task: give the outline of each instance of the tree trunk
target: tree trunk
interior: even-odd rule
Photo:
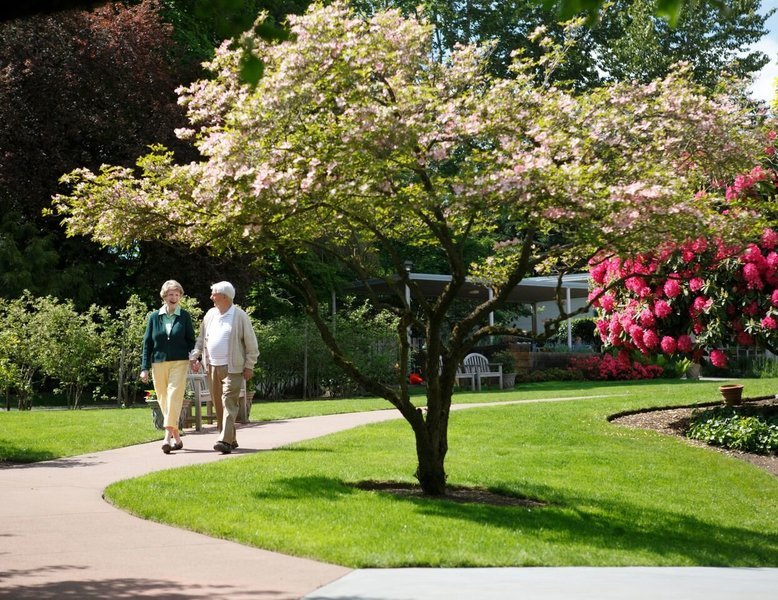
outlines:
[[[451,394],[446,395],[441,389],[438,382],[433,378],[428,382],[427,395],[427,408],[426,419],[419,410],[419,419],[409,420],[415,434],[418,465],[416,475],[423,492],[428,495],[437,496],[445,495],[446,485],[445,458],[447,454],[447,441],[448,417],[451,401]]]
[[[426,435],[421,436],[416,431],[416,445],[418,465],[416,475],[422,490],[425,494],[433,496],[441,496],[445,495],[446,489],[446,476],[444,464],[444,457],[435,451]]]

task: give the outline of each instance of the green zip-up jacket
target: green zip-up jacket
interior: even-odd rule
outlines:
[[[194,348],[196,339],[191,317],[187,311],[180,309],[180,313],[176,315],[169,336],[166,330],[162,313],[164,307],[159,311],[154,311],[149,315],[142,345],[141,370],[149,370],[151,363],[178,360],[189,360],[189,353]]]

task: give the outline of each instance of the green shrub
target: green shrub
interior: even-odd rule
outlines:
[[[720,447],[759,454],[778,454],[778,407],[749,407],[718,407],[693,413],[687,437]]]
[[[549,368],[547,369],[531,371],[523,374],[517,374],[516,383],[531,383],[551,381],[568,381],[583,380],[584,377],[582,373],[573,369],[557,368]]]
[[[305,315],[278,317],[266,323],[255,323],[255,330],[258,338],[260,353],[253,380],[259,397],[272,400],[286,398],[340,397],[361,394],[362,390],[334,363],[330,351],[324,344],[318,331]],[[344,353],[366,375],[384,383],[396,383],[395,365],[398,359],[396,328],[393,316],[388,313],[372,311],[368,305],[339,311],[334,329],[336,338]]]
[[[773,358],[761,357],[753,359],[752,366],[753,375],[758,378],[773,378],[778,377],[778,360]]]

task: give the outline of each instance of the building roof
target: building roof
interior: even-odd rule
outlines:
[[[509,303],[530,304],[556,300],[556,289],[559,282],[558,276],[526,277],[513,289],[508,299]],[[409,276],[420,288],[426,297],[435,297],[441,294],[446,285],[452,280],[450,275],[409,272]],[[576,273],[563,276],[561,286],[563,299],[569,289],[571,298],[587,298],[589,291],[589,273]],[[487,300],[489,292],[488,287],[473,279],[468,279],[462,289],[460,295],[476,301],[482,302]],[[377,279],[367,282],[377,294],[396,292],[402,289],[402,284],[397,277],[397,288],[382,280]],[[355,284],[353,288],[364,288],[364,284]]]

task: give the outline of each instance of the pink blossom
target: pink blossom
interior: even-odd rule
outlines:
[[[726,367],[727,363],[727,356],[721,349],[715,349],[710,352],[710,360],[713,365],[720,368]]]
[[[588,301],[595,307],[601,307],[601,297],[603,293],[603,289],[599,287],[592,289],[588,295]]]
[[[596,327],[602,339],[606,338],[608,330],[608,321],[602,320],[598,320],[596,323]]]
[[[761,324],[765,329],[774,330],[778,327],[778,321],[771,316],[766,316],[761,320]]]
[[[747,285],[747,289],[752,289],[761,290],[764,285],[758,266],[752,263],[747,263],[743,268],[742,273]]]
[[[704,296],[697,296],[694,300],[692,306],[692,312],[698,314],[704,312],[708,310],[712,304],[712,300]]]
[[[671,307],[666,301],[662,300],[657,300],[654,305],[654,314],[659,318],[664,318],[668,316],[673,312]]]
[[[774,306],[778,306],[778,289],[774,290],[771,295],[771,304]]]
[[[608,265],[605,261],[591,267],[589,272],[592,279],[596,283],[601,285],[606,283],[606,277],[608,270]]]
[[[674,298],[680,295],[682,290],[679,282],[675,279],[668,279],[664,286],[664,292],[668,298]]]
[[[677,349],[677,342],[673,337],[669,336],[663,336],[661,340],[660,346],[662,350],[666,354],[671,355],[675,353]]]
[[[612,294],[605,294],[600,300],[600,305],[603,310],[607,313],[612,312],[615,307],[615,300]]]
[[[703,288],[705,283],[701,277],[693,277],[689,282],[689,287],[691,291],[696,292]]]
[[[677,351],[685,353],[691,352],[693,347],[693,343],[689,335],[684,334],[679,336],[677,342]]]
[[[639,319],[642,326],[647,327],[652,327],[655,323],[655,318],[650,310],[646,309],[640,315]]]
[[[659,339],[655,331],[651,329],[644,330],[642,341],[647,348],[652,349],[659,345]]]
[[[771,250],[778,244],[778,234],[772,228],[766,228],[761,237],[761,245],[765,248]]]

